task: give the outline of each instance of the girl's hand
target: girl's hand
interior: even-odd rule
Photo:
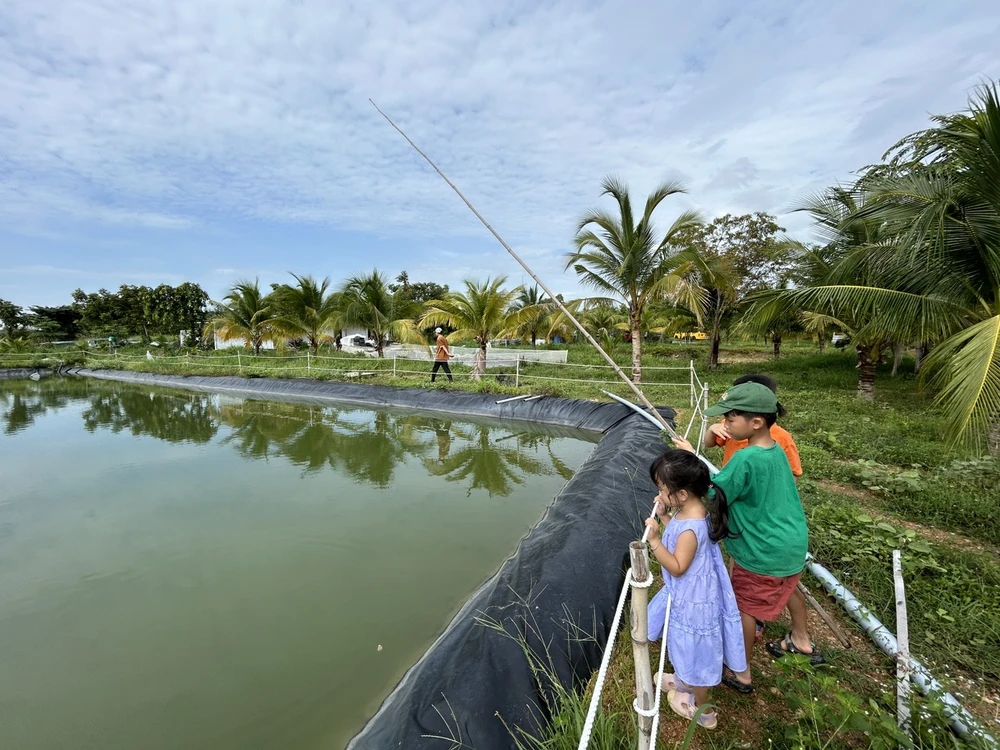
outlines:
[[[696,453],[691,443],[687,440],[682,437],[678,436],[673,438],[673,442],[676,448],[692,453]]]
[[[648,518],[644,521],[646,526],[649,530],[649,534],[646,541],[654,548],[659,545],[660,541],[659,534],[659,524],[654,518]]]

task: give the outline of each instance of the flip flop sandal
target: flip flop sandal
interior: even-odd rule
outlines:
[[[825,663],[825,659],[814,643],[810,642],[812,653],[806,653],[797,648],[793,642],[791,632],[787,632],[785,637],[779,640],[771,642],[766,645],[767,650],[774,658],[778,659],[782,658],[785,654],[795,654],[804,656],[808,658],[811,665],[817,666]]]
[[[744,695],[748,695],[754,692],[754,687],[752,683],[747,684],[740,681],[732,671],[729,667],[724,668],[721,680],[723,684],[737,692]]]
[[[660,691],[667,692],[677,689],[675,675],[671,673],[664,673],[661,678],[660,687]]]
[[[689,721],[694,718],[698,710],[694,703],[694,696],[690,693],[671,690],[667,696],[669,706],[676,714]],[[715,712],[703,712],[698,719],[698,724],[702,727],[709,730],[717,728],[717,716]]]

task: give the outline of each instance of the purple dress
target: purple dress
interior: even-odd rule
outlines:
[[[719,547],[709,539],[708,519],[674,519],[667,525],[662,542],[671,553],[675,551],[678,539],[684,531],[691,530],[697,535],[698,548],[690,567],[681,577],[673,577],[663,568],[664,586],[653,598],[648,607],[648,630],[650,640],[658,640],[662,635],[668,591],[673,594],[667,639],[668,655],[677,678],[688,686],[711,687],[721,683],[723,663],[737,673],[747,669],[740,615],[730,580]]]

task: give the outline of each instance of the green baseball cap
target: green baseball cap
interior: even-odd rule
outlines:
[[[749,413],[770,414],[777,414],[777,397],[768,387],[758,383],[749,382],[728,388],[716,405],[705,410],[705,415],[711,417],[724,415],[731,411],[737,411]]]

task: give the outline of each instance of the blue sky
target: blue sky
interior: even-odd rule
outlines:
[[[580,288],[562,266],[580,213],[598,204],[600,180],[613,171],[643,195],[663,178],[681,178],[690,192],[660,208],[664,228],[680,209],[697,207],[708,217],[727,212],[771,211],[796,237],[809,238],[803,216],[786,214],[804,194],[850,178],[851,171],[876,160],[900,136],[925,126],[928,114],[961,110],[976,83],[1000,76],[1000,4],[986,0],[931,2],[646,2],[425,1],[203,0],[8,0],[0,17],[0,297],[25,305],[65,303],[73,289],[197,281],[216,299],[236,276],[283,281],[289,271],[341,278],[372,269],[455,285],[465,278],[505,274],[518,283],[526,276],[460,202],[367,103],[370,96],[434,158],[500,232],[556,291],[574,295]]]

